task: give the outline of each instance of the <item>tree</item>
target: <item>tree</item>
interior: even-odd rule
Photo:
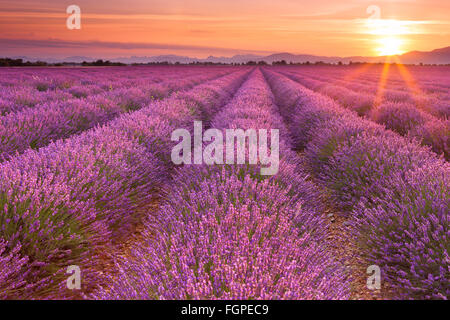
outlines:
[[[275,61],[271,64],[274,65],[287,65],[287,62],[284,60],[280,60],[282,61]]]

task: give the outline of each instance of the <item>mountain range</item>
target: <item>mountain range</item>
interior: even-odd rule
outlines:
[[[180,63],[207,62],[214,63],[246,63],[250,61],[264,61],[270,64],[275,61],[279,61],[283,60],[289,63],[304,63],[308,61],[312,63],[321,61],[327,63],[336,63],[340,62],[347,64],[350,62],[370,62],[374,63],[386,61],[386,56],[369,57],[359,56],[344,57],[330,56],[322,56],[303,54],[278,53],[265,56],[259,55],[237,55],[230,57],[220,57],[210,56],[207,58],[195,58],[186,56],[170,55],[148,56],[141,56],[121,57],[108,59],[113,62],[120,62],[128,64],[137,63],[166,62],[173,63],[179,62]],[[401,62],[407,64],[450,64],[450,46],[426,52],[422,51],[413,51],[395,56]],[[16,59],[20,58],[26,61],[45,61],[49,63],[71,62],[78,63],[85,61],[91,62],[99,59],[97,58],[82,56],[72,56],[61,59],[55,58],[35,58],[23,56],[11,57]],[[394,58],[390,61],[396,61]]]

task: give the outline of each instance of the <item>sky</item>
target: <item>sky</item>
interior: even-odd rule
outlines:
[[[237,54],[250,54],[265,55],[282,52],[310,54],[328,56],[372,56],[398,54],[413,50],[428,51],[450,45],[450,0],[444,0],[341,0],[121,0],[44,0],[34,1],[0,0],[0,56],[20,56],[61,58],[71,56],[83,56],[107,58],[172,54],[203,58],[211,55],[220,56],[231,56]],[[70,15],[66,11],[71,4],[80,7],[80,29],[68,29],[66,22]]]

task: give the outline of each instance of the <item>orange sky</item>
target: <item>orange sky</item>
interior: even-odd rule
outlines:
[[[62,57],[80,55],[110,58],[118,56],[172,54],[205,57],[211,55],[230,56],[236,54],[267,54],[279,52],[304,53],[329,56],[378,55],[394,50],[400,52],[415,50],[425,51],[450,45],[450,0],[399,0],[395,1],[335,0],[131,0],[76,0],[6,1],[0,0],[0,56],[26,55],[36,57]],[[66,7],[76,3],[81,9],[81,30],[67,30],[66,25]],[[373,23],[365,9],[373,4],[380,8],[381,24]]]

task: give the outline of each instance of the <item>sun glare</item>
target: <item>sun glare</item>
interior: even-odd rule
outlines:
[[[395,37],[389,37],[385,38],[381,38],[377,40],[378,45],[377,49],[376,49],[379,55],[384,56],[398,55],[404,53],[402,49],[403,40],[399,38]]]
[[[401,35],[409,34],[411,31],[409,27],[410,21],[405,21],[390,19],[370,19],[369,22],[369,33],[376,35],[386,36]]]
[[[403,46],[405,42],[404,36],[411,33],[410,26],[411,22],[392,19],[369,19],[367,25],[368,29],[368,33],[375,36],[375,49],[378,55],[383,56],[397,55],[401,54],[405,52]]]

